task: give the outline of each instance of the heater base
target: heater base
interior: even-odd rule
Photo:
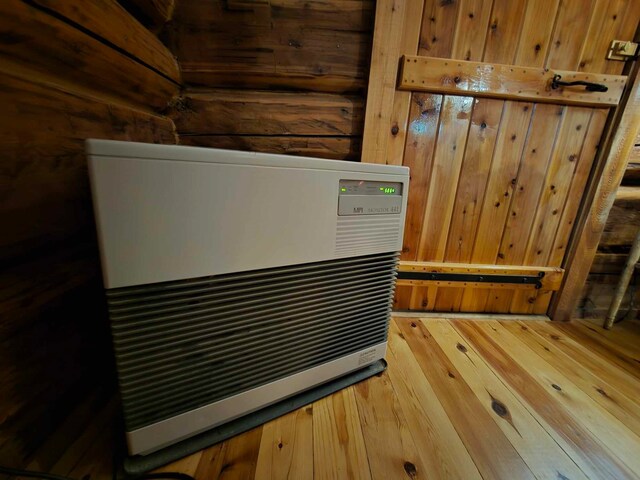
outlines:
[[[295,410],[358,382],[384,371],[387,365],[384,360],[378,360],[377,362],[301,393],[217,427],[145,456],[135,456],[125,458],[123,466],[125,474],[132,476],[136,476],[167,464],[254,428],[280,416]]]

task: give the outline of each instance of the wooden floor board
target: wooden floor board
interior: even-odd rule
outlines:
[[[602,331],[598,325],[584,321],[562,324],[545,321],[437,317],[395,316],[390,324],[386,371],[240,435],[161,468],[158,472],[184,472],[200,480],[352,479],[381,480],[410,479],[572,479],[640,479],[640,364],[636,340],[640,338],[640,327],[616,325],[611,333]],[[75,409],[73,416],[30,456],[28,466],[79,479],[104,480],[111,478],[113,448],[119,443],[117,402],[104,400],[101,392],[87,397],[86,403]],[[78,423],[90,422],[83,431]]]
[[[580,462],[589,466],[590,475],[599,478],[640,478],[635,472],[640,472],[640,465],[637,450],[640,439],[580,390],[567,378],[546,362],[497,322],[472,323],[468,322],[454,322],[456,327],[483,357],[488,360],[501,377],[539,414],[570,443],[574,445],[573,450],[581,454]]]
[[[561,442],[561,448],[539,422],[500,379],[484,361],[459,334],[449,322],[424,322],[428,330],[434,337],[479,399],[484,407],[519,453],[536,478],[553,479],[561,478],[584,479],[588,478],[562,448],[567,446]]]

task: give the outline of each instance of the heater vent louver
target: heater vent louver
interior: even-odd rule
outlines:
[[[395,252],[312,263],[108,290],[107,295],[127,430],[133,430],[251,389],[386,341],[398,256]],[[339,225],[337,251],[347,253],[357,249],[350,239],[363,235],[377,240],[376,249],[386,242],[395,246],[399,229],[395,218],[395,237],[385,233],[384,219],[375,224],[351,220]],[[375,236],[368,228],[381,232]]]
[[[400,215],[365,215],[361,216],[338,216],[335,250],[336,255],[341,256],[361,255],[376,252],[387,249],[391,250],[395,249],[402,232]]]

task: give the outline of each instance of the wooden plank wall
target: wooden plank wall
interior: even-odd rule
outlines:
[[[629,251],[640,225],[640,136],[636,140],[636,145],[631,155],[621,186],[618,190],[614,204],[608,216],[606,224],[598,246],[597,252],[575,313],[576,318],[604,318],[607,312],[618,281],[626,260]],[[636,318],[640,310],[640,279],[634,274],[628,291],[623,300],[620,310],[619,316],[626,318]]]
[[[319,2],[306,2],[299,0],[214,0],[208,1],[185,0],[177,2],[173,21],[166,26],[162,36],[179,60],[187,89],[168,113],[174,119],[182,144],[352,160],[359,160],[364,116],[364,90],[367,82],[373,23],[374,0],[330,0]]]
[[[179,90],[180,76],[176,61],[162,43],[113,0],[79,3],[69,0],[5,0],[0,5],[0,144],[3,156],[0,171],[0,286],[0,385],[0,465],[26,466],[32,454],[97,382],[107,386],[112,383],[110,341],[104,309],[83,141],[89,137],[176,144],[175,128],[172,121],[159,113]]]
[[[398,58],[403,54],[619,75],[625,63],[606,60],[607,47],[612,38],[633,38],[640,12],[638,0],[566,2],[555,0],[531,0],[527,2],[462,0],[450,2],[407,0],[378,3],[376,34],[386,31],[374,40],[374,70],[380,78],[369,90],[382,100],[380,105],[368,104],[362,159],[409,166],[412,170],[403,259],[409,261],[545,266],[560,267],[607,116],[607,110],[425,93],[394,92],[395,68],[387,68],[389,78],[384,77],[385,63],[375,58]],[[528,293],[503,290],[420,287],[399,287],[395,307],[400,309],[532,313],[545,313],[551,294],[533,296]],[[419,31],[419,42],[405,37],[412,31]],[[383,99],[393,94],[392,111]]]

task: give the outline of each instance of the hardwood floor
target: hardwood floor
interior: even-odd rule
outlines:
[[[386,372],[268,423],[256,429],[178,461],[160,470],[185,472],[199,479],[344,479],[351,478],[391,480],[396,479],[611,479],[640,478],[640,326],[632,321],[608,331],[582,320],[567,324],[538,321],[461,320],[395,317],[391,325]],[[81,434],[59,459],[34,460],[29,467],[91,480],[111,478],[111,446],[114,442],[113,414],[117,407],[111,402],[93,416],[92,427]],[[73,420],[77,423],[92,411],[85,406]],[[59,445],[61,439],[51,439],[51,445]]]

